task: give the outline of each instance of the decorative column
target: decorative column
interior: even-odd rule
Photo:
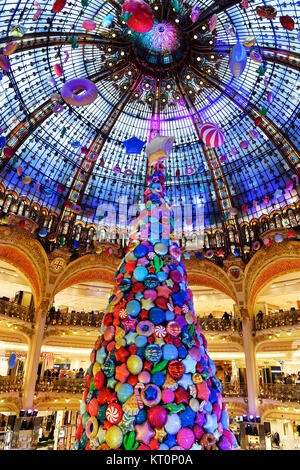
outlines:
[[[36,312],[35,325],[35,330],[30,340],[27,357],[25,371],[23,387],[23,394],[22,405],[25,410],[32,408],[35,390],[39,362],[41,349],[44,333],[46,319],[49,303],[49,299],[42,301],[39,307]]]
[[[247,309],[241,308],[242,321],[243,337],[243,342],[245,354],[246,372],[247,383],[248,401],[248,410],[250,415],[256,415],[258,411],[258,395],[257,374],[257,370],[255,350],[255,345],[254,340],[252,336],[252,321],[249,314]]]

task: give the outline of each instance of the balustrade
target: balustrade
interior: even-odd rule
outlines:
[[[0,379],[0,393],[7,393],[12,392],[19,391],[22,389],[23,377],[21,376],[12,377],[8,376],[1,376]]]
[[[300,309],[292,311],[293,310],[269,314],[271,315],[264,315],[263,320],[253,319],[254,326],[253,324],[253,329],[257,331],[275,327],[288,326],[296,325],[300,325]]]
[[[223,388],[222,393],[224,397],[246,397],[247,395],[247,389],[246,384],[242,384],[238,383],[234,384],[228,383],[222,384]]]
[[[30,311],[29,308],[21,305],[16,304],[16,303],[0,299],[0,314],[5,315],[10,317],[14,317],[24,321],[32,322],[33,320],[33,312]]]
[[[36,392],[54,392],[79,394],[83,392],[85,388],[86,384],[86,378],[78,378],[80,379],[73,378],[63,379],[55,378],[49,379],[39,380],[36,385]]]
[[[93,314],[89,313],[81,312],[70,312],[66,313],[54,312],[55,313],[48,312],[46,323],[47,325],[78,326],[100,327],[101,323],[104,313],[102,312]]]
[[[281,401],[290,401],[300,403],[300,385],[296,384],[286,385],[288,384],[262,384],[259,388],[259,398],[270,399]]]
[[[236,331],[240,332],[242,329],[242,325],[240,320],[235,319],[227,320],[220,318],[212,318],[205,317],[201,318],[198,318],[198,323],[200,327],[203,331]]]

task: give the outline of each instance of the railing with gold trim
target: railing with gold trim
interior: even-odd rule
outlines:
[[[68,326],[79,326],[96,327],[100,327],[101,323],[104,313],[102,312],[93,314],[89,313],[81,312],[70,312],[66,313],[54,312],[55,313],[48,312],[46,322],[47,325]]]
[[[268,315],[264,315],[262,320],[258,320],[256,317],[253,321],[254,325],[253,324],[253,329],[257,331],[275,327],[289,326],[296,325],[300,325],[300,309],[292,311],[291,310],[275,313],[273,313]]]
[[[4,376],[0,377],[0,393],[8,393],[12,392],[19,391],[22,389],[23,379],[22,377],[17,377]]]
[[[83,392],[85,388],[87,379],[85,378],[78,378],[80,379],[73,378],[63,379],[56,378],[48,379],[41,380],[36,383],[36,392],[51,392],[64,393],[62,392],[68,393],[79,394]]]
[[[234,331],[241,332],[242,330],[242,324],[240,320],[235,319],[227,320],[220,318],[215,318],[201,317],[203,318],[198,318],[198,323],[200,327],[203,331],[219,331],[226,332]]]
[[[34,317],[33,312],[30,311],[27,307],[20,305],[16,304],[16,303],[0,299],[0,314],[5,315],[10,317],[14,317],[24,321],[32,322]]]
[[[288,384],[262,384],[259,388],[259,398],[270,399],[281,401],[288,401],[300,403],[300,385],[296,384],[286,385]]]

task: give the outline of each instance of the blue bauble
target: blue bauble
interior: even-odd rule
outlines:
[[[137,424],[141,424],[146,421],[147,417],[147,411],[144,409],[142,409],[142,411],[141,409],[136,417],[136,422]]]
[[[165,311],[158,307],[155,307],[149,310],[149,320],[155,325],[161,324],[164,320],[165,322]]]
[[[157,275],[159,282],[164,282],[167,278],[167,274],[165,272],[161,271],[157,273]]]
[[[156,344],[149,344],[146,348],[145,352],[144,354],[146,359],[151,362],[155,363],[159,361],[161,361],[160,360],[162,356],[162,351],[160,346]]]
[[[135,343],[138,348],[141,348],[147,344],[147,337],[142,335],[137,335],[135,339]]]
[[[187,355],[187,351],[185,347],[181,346],[178,349],[178,357],[182,359],[184,359]]]
[[[126,310],[131,317],[137,317],[141,310],[141,303],[137,300],[132,300],[128,302],[126,306]]]
[[[177,359],[178,355],[178,351],[176,347],[171,343],[170,343],[163,346],[163,359],[168,361],[170,360]]]
[[[175,317],[175,316],[174,312],[168,310],[168,311],[165,312],[166,320],[166,321],[170,321],[174,319]]]
[[[126,291],[130,290],[132,283],[131,279],[125,278],[124,280],[123,278],[119,285],[119,290],[120,288],[121,292],[128,292]]]
[[[165,243],[161,242],[154,244],[154,249],[155,253],[161,256],[163,256],[167,254],[168,252],[168,247]]]
[[[134,255],[138,258],[143,258],[148,252],[148,247],[147,247],[143,245],[137,245],[133,251]]]
[[[123,403],[124,403],[133,395],[134,391],[133,386],[130,384],[126,383],[121,385],[120,385],[117,391],[117,396],[120,402]]]
[[[207,413],[211,413],[213,408],[211,402],[210,403],[209,401],[205,404],[204,409]]]
[[[16,361],[17,357],[15,353],[12,353],[9,358],[8,365],[9,369],[13,369],[15,367],[16,363]]]
[[[152,289],[156,288],[159,284],[159,282],[158,277],[154,274],[149,274],[145,277],[143,278],[145,287],[148,289]],[[148,270],[145,268],[147,272],[148,273]],[[137,267],[136,269],[138,269]],[[135,274],[135,271],[134,272]]]
[[[140,282],[144,281],[145,278],[148,277],[148,271],[146,267],[142,266],[139,266],[134,270],[133,275],[136,280]]]
[[[157,371],[159,372],[155,372],[152,376],[152,383],[153,383],[159,387],[160,387],[164,384],[165,380],[165,375],[161,372]]]
[[[228,413],[224,410],[223,409],[221,416],[221,423],[223,427],[223,429],[228,430],[229,428],[229,418]]]

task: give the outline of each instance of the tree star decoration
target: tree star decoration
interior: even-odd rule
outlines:
[[[136,440],[142,442],[146,445],[148,445],[150,441],[155,434],[155,433],[148,423],[148,421],[146,421],[141,425],[136,425],[135,428],[137,434],[136,435]]]

